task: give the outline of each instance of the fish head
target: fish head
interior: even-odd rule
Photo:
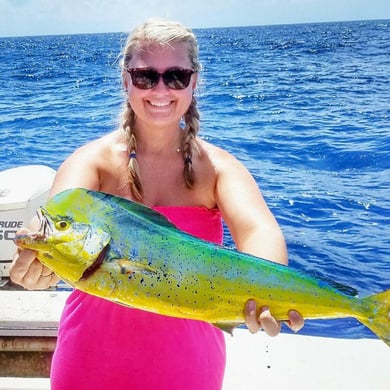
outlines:
[[[82,278],[85,271],[91,268],[98,261],[99,256],[109,243],[111,239],[110,234],[96,227],[92,224],[77,221],[70,215],[60,215],[52,213],[41,207],[37,213],[40,221],[40,229],[36,232],[30,232],[26,234],[17,234],[14,240],[16,245],[21,248],[33,250],[37,252],[37,258],[61,278],[71,284],[73,284]]]

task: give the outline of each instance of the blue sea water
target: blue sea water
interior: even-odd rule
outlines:
[[[254,176],[268,203],[283,229],[287,242],[291,266],[317,273],[357,289],[362,297],[390,288],[390,196],[390,20],[375,21],[206,29],[195,30],[199,40],[203,69],[198,94],[202,123],[201,136],[228,150],[244,163]],[[127,37],[124,33],[0,38],[0,170],[27,164],[45,164],[55,168],[77,147],[116,128],[123,97],[119,65],[119,55]],[[342,320],[308,321],[302,333],[342,337],[373,337],[369,331],[352,318]],[[226,245],[234,245],[227,234]]]

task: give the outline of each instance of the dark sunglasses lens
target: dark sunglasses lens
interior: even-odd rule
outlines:
[[[153,70],[143,69],[136,69],[131,72],[131,74],[132,82],[134,86],[140,89],[150,89],[157,85],[159,78],[159,73]]]
[[[180,69],[174,69],[172,70],[168,70],[163,74],[163,78],[164,82],[170,89],[179,90],[187,88],[189,84],[191,76],[194,73],[190,70]]]

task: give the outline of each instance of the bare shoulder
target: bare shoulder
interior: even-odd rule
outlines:
[[[236,158],[230,153],[222,148],[221,148],[201,139],[200,144],[202,149],[205,153],[210,162],[214,168],[217,175],[220,175],[226,173],[233,174],[236,170],[238,174],[249,174],[245,166]]]
[[[201,148],[201,153],[204,153],[211,162],[217,165],[218,165],[224,162],[231,162],[235,160],[235,158],[228,152],[222,148],[221,148],[202,139],[198,141]]]
[[[104,136],[86,144],[80,147],[71,154],[63,163],[59,169],[54,182],[52,193],[55,193],[61,190],[72,187],[82,187],[97,190],[104,190],[105,178],[117,170],[123,164],[123,158],[126,158],[126,146],[121,135],[117,130]]]
[[[75,152],[71,156],[72,159],[75,155],[77,159],[78,158],[87,158],[87,157],[95,159],[100,157],[111,153],[115,150],[126,150],[126,146],[123,138],[118,130],[117,130],[94,140],[82,146],[75,150]],[[97,155],[91,156],[92,152],[97,153]]]
[[[241,162],[231,154],[225,150],[217,146],[211,144],[205,141],[201,141],[202,150],[206,156],[215,178],[214,187],[214,197],[218,206],[226,215],[230,212],[229,208],[235,207],[242,202],[252,202],[254,198],[257,202],[262,199],[258,186],[251,174]]]
[[[111,160],[111,156],[114,155],[114,149],[120,149],[117,132],[113,132],[90,142],[80,147],[73,152],[63,163],[60,170],[64,169],[68,170],[80,168],[89,169],[98,169],[102,164],[105,165],[104,161],[108,162]]]

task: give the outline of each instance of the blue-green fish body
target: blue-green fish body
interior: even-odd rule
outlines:
[[[17,236],[16,241],[18,246],[35,250],[40,261],[75,288],[125,305],[166,315],[207,321],[227,331],[244,322],[244,304],[249,299],[255,299],[259,306],[268,305],[276,319],[286,320],[290,309],[296,309],[305,318],[355,317],[390,345],[390,290],[362,299],[342,293],[327,283],[286,266],[232,250],[201,240],[180,231],[163,216],[144,206],[112,195],[81,189],[63,191],[50,199],[41,211],[42,227],[40,232]]]

